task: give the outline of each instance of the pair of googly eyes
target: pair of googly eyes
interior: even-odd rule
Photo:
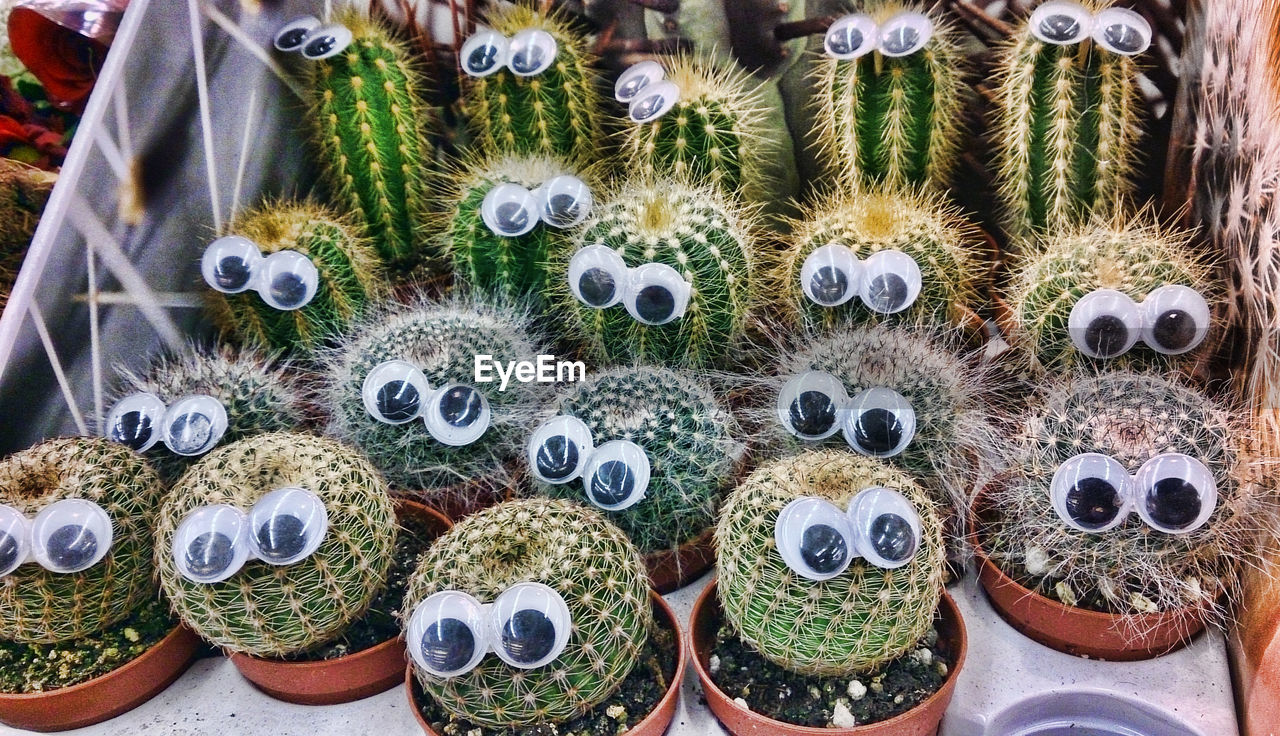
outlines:
[[[1207,335],[1210,322],[1210,310],[1203,296],[1193,289],[1180,285],[1165,285],[1154,290],[1140,303],[1136,303],[1127,294],[1111,289],[1096,290],[1079,299],[1073,307],[1068,320],[1068,331],[1076,348],[1089,357],[1099,359],[1115,358],[1127,352],[1140,340],[1156,352],[1167,355],[1183,354],[1197,347]]]
[[[539,29],[527,29],[520,31],[510,38],[490,29],[476,31],[461,47],[459,59],[463,72],[472,77],[479,78],[489,76],[504,67],[517,77],[530,77],[543,73],[552,65],[558,53],[558,43],[550,33]]]
[[[574,254],[568,267],[568,280],[573,295],[585,306],[595,309],[605,309],[622,303],[633,319],[647,325],[662,325],[681,318],[686,312],[692,291],[691,285],[672,267],[659,263],[647,263],[630,269],[617,252],[601,244],[594,244],[581,249]]]
[[[919,516],[911,502],[896,491],[881,487],[869,487],[858,492],[845,512],[825,499],[810,497],[794,499],[782,509],[775,524],[775,543],[780,555],[792,571],[809,580],[822,581],[836,577],[847,569],[855,557],[860,557],[873,566],[885,569],[899,568],[909,563],[919,548],[921,535]]]
[[[256,502],[248,514],[231,505],[221,504],[202,507],[192,511],[182,520],[173,538],[172,555],[177,570],[182,577],[194,583],[211,584],[227,580],[253,558],[274,566],[294,564],[314,553],[321,543],[328,526],[328,514],[323,502],[311,491],[298,487],[282,487],[269,492]]]
[[[1168,534],[1184,534],[1203,526],[1214,511],[1218,498],[1217,484],[1210,470],[1200,461],[1180,453],[1164,453],[1151,458],[1132,477],[1116,459],[1098,453],[1085,453],[1071,458],[1059,466],[1051,481],[1050,492],[1054,508],[1061,519],[1071,527],[1084,532],[1101,533],[1120,525],[1135,510],[1149,527]]]
[[[530,469],[539,480],[552,484],[564,484],[581,477],[587,499],[594,505],[607,511],[620,511],[639,503],[645,496],[651,473],[651,465],[646,452],[638,445],[628,440],[613,440],[596,447],[590,429],[578,418],[562,414],[545,422],[532,435],[525,450]]]
[[[825,439],[841,431],[850,447],[860,454],[880,458],[893,457],[904,451],[914,437],[916,430],[916,415],[909,401],[896,391],[885,387],[867,388],[850,399],[841,381],[831,374],[819,371],[809,371],[790,378],[779,393],[776,406],[778,418],[785,429],[802,440],[813,441]]]
[[[316,61],[337,55],[347,48],[353,40],[353,35],[350,29],[340,24],[324,24],[315,16],[302,16],[288,23],[276,34],[273,44],[278,51],[289,53],[297,53],[309,60]]]
[[[885,250],[874,253],[864,262],[859,261],[851,249],[841,244],[831,243],[814,250],[806,259],[802,267],[800,277],[802,289],[809,300],[822,307],[833,308],[844,304],[857,296],[868,309],[881,314],[894,314],[909,308],[918,297],[922,288],[922,274],[917,262],[904,252],[897,250]]]
[[[894,15],[882,24],[878,24],[869,16],[863,13],[850,14],[837,19],[828,29],[824,38],[824,50],[828,56],[841,60],[850,60],[858,58],[875,50],[888,57],[901,57],[915,53],[925,46],[935,30],[932,21],[922,13],[906,11]]]
[[[216,446],[226,431],[228,424],[228,415],[220,401],[210,395],[194,395],[183,397],[167,407],[159,397],[150,393],[136,393],[123,398],[113,406],[107,416],[103,433],[107,439],[123,444],[140,453],[145,452],[161,441],[173,453],[187,457],[202,455]]]
[[[680,97],[680,89],[675,83],[665,79],[665,70],[658,62],[647,60],[632,65],[619,76],[614,88],[615,100],[628,105],[628,116],[634,123],[648,123],[661,117],[671,110]]]
[[[1055,0],[1041,4],[1031,15],[1028,27],[1035,38],[1048,44],[1059,45],[1077,44],[1090,37],[1100,46],[1113,53],[1130,56],[1142,53],[1150,46],[1152,39],[1152,28],[1145,18],[1132,10],[1121,8],[1108,8],[1094,14],[1078,2],[1067,0]]]
[[[32,520],[11,506],[0,506],[0,577],[10,575],[24,562],[33,561],[51,573],[79,573],[99,562],[109,551],[113,538],[111,519],[99,505],[85,499],[64,499],[42,508]]]
[[[495,653],[503,662],[517,669],[533,669],[551,663],[563,652],[571,633],[572,623],[568,606],[558,592],[546,585],[534,582],[522,582],[505,589],[492,603],[483,604],[466,592],[452,590],[440,591],[428,597],[416,606],[410,618],[407,635],[408,649],[416,665],[433,676],[447,678],[459,676],[473,670],[489,652]]]
[[[393,425],[399,425],[421,418],[431,436],[440,443],[451,446],[465,446],[477,441],[490,427],[492,416],[490,405],[483,393],[466,384],[451,382],[433,390],[421,370],[405,360],[389,360],[375,366],[364,379],[362,386],[362,399],[367,413],[378,422]]]
[[[582,222],[589,214],[593,204],[593,197],[588,185],[573,175],[562,175],[550,179],[532,191],[518,184],[508,182],[499,184],[488,191],[483,200],[481,210],[482,220],[492,233],[506,237],[517,237],[528,233],[540,222],[559,229],[572,227]]]
[[[205,249],[201,261],[201,270],[204,281],[212,288],[224,294],[236,294],[254,289],[267,305],[277,310],[288,311],[304,308],[315,297],[319,284],[319,271],[309,258],[293,250],[283,250],[264,256],[256,244],[247,238],[232,235],[218,238]]]

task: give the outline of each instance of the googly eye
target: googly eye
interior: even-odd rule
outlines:
[[[1092,33],[1094,40],[1105,49],[1114,53],[1127,56],[1137,55],[1147,50],[1151,44],[1152,36],[1151,26],[1143,16],[1129,9],[1112,7],[1104,10],[1097,14],[1094,19]]]
[[[582,476],[588,501],[602,509],[610,511],[620,511],[639,503],[645,496],[651,473],[650,461],[643,448],[632,442],[624,440],[612,440],[597,447],[588,460]]]
[[[1032,13],[1029,19],[1029,29],[1033,36],[1043,42],[1055,45],[1068,45],[1078,43],[1088,36],[1092,28],[1093,20],[1091,12],[1079,3],[1062,0],[1056,0],[1041,4]]]
[[[578,301],[591,308],[602,309],[613,306],[621,302],[625,294],[629,276],[625,262],[617,252],[601,244],[593,244],[578,250],[571,259],[568,270],[568,279],[571,290]]]
[[[497,71],[505,65],[508,59],[509,43],[507,38],[494,30],[485,29],[476,32],[464,43],[459,53],[459,58],[462,69],[467,75],[478,78],[485,77]]]
[[[853,449],[861,454],[881,458],[896,456],[908,446],[916,432],[916,415],[911,405],[902,395],[891,389],[882,386],[863,390],[849,401],[842,428],[847,442]]]
[[[0,578],[9,575],[28,559],[29,551],[29,521],[19,510],[9,506],[0,506]]]
[[[458,383],[450,383],[436,390],[429,400],[424,417],[426,426],[432,437],[443,444],[451,446],[465,446],[477,441],[487,430],[491,423],[491,409],[486,397],[474,387]]]
[[[587,460],[594,451],[592,434],[586,424],[576,417],[561,414],[545,422],[533,433],[527,446],[527,458],[531,471],[541,481],[554,484],[570,482],[581,475]]]
[[[470,595],[459,591],[442,591],[429,596],[416,606],[410,619],[406,638],[410,655],[417,667],[437,677],[446,678],[455,677],[474,669],[488,652],[488,630],[481,603]]]
[[[614,88],[614,96],[617,101],[623,103],[630,103],[644,89],[654,83],[661,81],[665,78],[665,71],[660,63],[650,60],[645,60],[632,65],[625,70],[619,77]]]
[[[842,305],[858,294],[863,277],[863,267],[851,250],[843,245],[831,243],[814,250],[806,259],[802,267],[800,277],[802,289],[807,297],[817,305],[830,308]]]
[[[836,20],[827,30],[823,44],[826,54],[839,60],[851,60],[865,55],[874,49],[877,43],[877,27],[873,19],[866,14],[858,13],[844,16]]]
[[[1155,351],[1169,355],[1185,354],[1200,344],[1207,335],[1210,322],[1210,312],[1209,307],[1202,295],[1193,289],[1182,285],[1166,285],[1153,290],[1144,300],[1142,306],[1145,316],[1142,337],[1144,342]]]
[[[1073,307],[1068,320],[1068,330],[1074,345],[1083,354],[1096,359],[1111,359],[1123,354],[1130,350],[1142,334],[1142,314],[1137,304],[1126,294],[1112,289],[1098,289],[1079,299]]]
[[[258,293],[267,305],[277,310],[290,311],[303,308],[314,298],[319,284],[319,271],[310,259],[297,251],[285,250],[270,254],[259,267]]]
[[[162,418],[162,440],[168,449],[178,455],[189,456],[202,455],[216,446],[227,429],[228,421],[226,410],[216,398],[208,395],[194,395],[183,398],[171,405]]]
[[[362,400],[367,413],[377,421],[388,424],[397,425],[409,422],[421,415],[423,403],[431,392],[426,378],[416,366],[401,360],[390,360],[377,365],[367,375],[362,384]]]
[[[860,491],[851,502],[848,512],[854,531],[855,549],[871,565],[886,569],[894,569],[908,564],[920,546],[921,534],[921,523],[917,511],[908,499],[896,491],[881,487],[872,487]]]
[[[1132,479],[1121,464],[1112,458],[1098,453],[1085,453],[1071,458],[1059,466],[1052,479],[1050,489],[1052,503],[1060,518],[1071,527],[1084,532],[1100,532],[1108,530],[1122,523],[1129,510],[1129,501],[1132,497]]]
[[[303,43],[301,53],[303,57],[309,60],[316,61],[336,56],[347,48],[353,40],[353,35],[351,29],[339,24],[328,24],[312,30],[307,35]]]
[[[541,74],[551,66],[558,54],[558,45],[554,37],[548,32],[538,29],[525,29],[515,34],[510,41],[507,65],[511,72],[517,76],[526,77]]]
[[[1170,534],[1188,533],[1204,525],[1214,511],[1218,497],[1217,484],[1210,470],[1200,461],[1185,455],[1176,453],[1165,453],[1149,459],[1139,470],[1135,476],[1137,510],[1145,523],[1156,530]]]
[[[912,54],[924,47],[933,34],[933,23],[926,15],[916,12],[902,12],[895,15],[879,27],[878,50],[887,57],[900,57]]]
[[[495,629],[493,633],[494,648],[499,657],[510,666],[522,669],[533,669],[545,665],[554,660],[563,652],[571,633],[572,623],[567,605],[555,590],[544,584],[532,582],[522,582],[508,588],[494,602],[490,613]]]
[[[75,573],[85,570],[100,561],[109,551],[113,537],[112,523],[106,512],[95,503],[82,499],[63,499],[43,508],[31,523],[31,552],[34,559],[47,570],[58,573]]]
[[[863,302],[872,311],[883,314],[893,314],[906,310],[916,301],[922,288],[922,276],[918,264],[907,254],[897,250],[884,250],[871,255],[864,264],[863,277],[863,289],[860,295]]]
[[[275,489],[259,499],[250,512],[248,520],[250,548],[258,559],[275,566],[293,564],[313,553],[322,542],[328,523],[327,511],[323,502],[310,490],[293,486]]]
[[[825,439],[840,430],[841,416],[848,398],[843,383],[829,373],[814,371],[809,371],[790,378],[779,393],[776,408],[780,423],[788,432],[801,439],[811,441]]]
[[[279,30],[274,39],[273,44],[276,49],[283,52],[294,52],[301,49],[308,34],[321,25],[321,21],[313,16],[302,16],[291,21]]]
[[[222,293],[229,294],[241,293],[253,287],[256,270],[263,257],[256,244],[244,237],[231,235],[219,238],[212,242],[204,251],[201,261],[201,270],[204,281],[212,288]]]
[[[125,397],[116,403],[107,415],[103,430],[104,436],[109,440],[123,444],[140,453],[145,452],[155,445],[160,439],[159,426],[166,410],[164,403],[155,394],[145,393],[136,393]]]
[[[540,206],[537,198],[531,192],[520,185],[508,182],[497,185],[487,192],[482,203],[481,213],[484,223],[494,234],[505,237],[516,237],[529,233],[538,222]]]
[[[624,300],[628,312],[636,321],[649,325],[663,325],[678,319],[685,314],[691,293],[691,286],[673,267],[657,263],[646,263],[635,269],[631,274]]]
[[[183,578],[196,583],[211,584],[228,579],[243,567],[250,554],[249,529],[248,518],[241,510],[230,505],[220,504],[199,508],[189,513],[179,525],[173,537],[172,554],[176,569]]]
[[[783,560],[792,571],[808,580],[821,581],[830,579],[845,571],[856,554],[853,544],[854,533],[848,517],[836,506],[825,500],[811,497],[794,499],[782,509],[775,524],[775,544]]]
[[[669,80],[661,80],[647,86],[628,105],[628,116],[634,122],[640,124],[651,122],[661,117],[671,110],[680,97],[680,91],[678,86]]]
[[[548,180],[539,189],[541,219],[548,225],[558,228],[569,228],[582,222],[589,215],[593,202],[593,196],[588,186],[579,178],[569,175],[561,175]]]

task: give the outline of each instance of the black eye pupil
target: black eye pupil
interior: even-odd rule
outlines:
[[[671,291],[662,286],[650,285],[642,288],[636,299],[636,309],[643,319],[652,322],[662,322],[671,317],[675,309],[675,298]]]
[[[457,428],[463,428],[468,427],[478,421],[483,411],[483,404],[480,394],[475,389],[464,386],[455,386],[444,393],[440,400],[439,408],[442,418],[450,425]]]
[[[14,566],[18,561],[19,548],[20,546],[17,538],[9,534],[4,534],[0,536],[0,570],[6,570]]]
[[[825,524],[813,524],[805,529],[802,536],[800,548],[801,557],[812,570],[821,574],[827,574],[838,570],[844,563],[848,556],[848,543],[836,528]]]
[[[1194,522],[1201,512],[1202,502],[1197,487],[1181,478],[1163,478],[1156,482],[1146,501],[1149,515],[1157,522],[1166,528],[1179,529],[1185,527]]]
[[[1074,17],[1064,14],[1048,16],[1040,25],[1042,35],[1054,41],[1068,41],[1077,37],[1080,32],[1080,24]]]
[[[620,85],[619,93],[624,97],[632,97],[648,84],[649,80],[645,77],[641,75],[637,76]]]
[[[810,287],[811,296],[821,305],[831,305],[840,301],[848,291],[849,285],[848,275],[842,270],[829,266],[825,266],[818,269],[811,278]]]
[[[230,257],[219,260],[214,275],[215,281],[220,288],[234,290],[243,288],[250,280],[252,273],[248,262],[238,257]]]
[[[920,34],[918,30],[909,26],[901,26],[888,34],[883,41],[885,50],[891,53],[905,53],[914,47],[920,39]]]
[[[290,306],[301,303],[305,299],[307,288],[305,280],[297,274],[287,273],[277,275],[271,282],[271,291],[277,303]]]
[[[533,663],[547,656],[554,648],[556,641],[556,630],[554,624],[545,614],[536,610],[528,609],[517,611],[502,626],[502,645],[509,656],[516,661],[523,664]]]
[[[560,220],[568,221],[573,219],[576,216],[578,208],[578,201],[576,197],[570,194],[564,193],[558,193],[551,196],[548,201],[548,205],[551,212]]]
[[[897,310],[906,302],[909,292],[908,284],[904,278],[896,274],[883,274],[875,276],[868,285],[867,298],[872,308],[882,312],[889,312]]]
[[[501,227],[508,232],[518,232],[526,226],[531,215],[519,202],[508,201],[497,204],[496,217]]]
[[[229,536],[220,532],[205,532],[194,538],[187,548],[185,555],[186,566],[196,575],[202,577],[211,577],[225,570],[232,564],[234,556],[233,541]]]
[[[1122,505],[1117,489],[1112,484],[1101,478],[1090,477],[1080,479],[1067,491],[1065,504],[1068,515],[1081,526],[1087,529],[1097,529],[1105,526],[1114,520]]]
[[[803,436],[814,437],[824,434],[833,426],[836,420],[836,406],[831,397],[820,391],[804,391],[790,404],[789,415],[792,428]]]
[[[1103,315],[1093,319],[1085,329],[1085,343],[1095,354],[1105,357],[1113,357],[1123,352],[1129,340],[1129,329],[1125,323],[1120,317],[1113,315]]]
[[[467,62],[469,68],[474,71],[479,72],[486,71],[494,66],[497,61],[497,47],[486,45],[473,50],[469,56]]]
[[[1106,27],[1103,34],[1111,46],[1123,52],[1133,53],[1141,49],[1143,43],[1142,38],[1136,29],[1126,25],[1117,23]]]
[[[305,525],[301,519],[290,514],[281,514],[270,518],[261,525],[257,531],[258,545],[263,557],[270,562],[278,562],[290,559],[300,553],[306,546]]]
[[[612,274],[607,270],[600,268],[592,268],[585,271],[579,279],[579,290],[587,304],[594,306],[601,306],[610,302],[614,297],[616,290],[616,283]]]
[[[421,641],[421,653],[426,661],[435,669],[441,672],[455,672],[465,666],[471,659],[475,651],[475,635],[466,623],[454,618],[444,618],[428,626],[424,632]]]
[[[59,569],[74,569],[86,563],[96,554],[98,547],[97,538],[85,526],[74,524],[61,526],[51,534],[47,543],[47,548],[50,558]]]
[[[618,460],[611,460],[600,465],[593,476],[590,486],[590,494],[597,503],[603,506],[613,506],[621,503],[629,497],[635,488],[636,480],[635,473],[625,462]]]
[[[1153,339],[1162,347],[1172,350],[1179,350],[1188,347],[1195,339],[1197,331],[1197,326],[1190,314],[1182,310],[1174,309],[1161,314],[1157,317],[1153,330]]]
[[[119,416],[110,431],[111,437],[114,441],[124,444],[134,450],[139,450],[149,441],[152,435],[152,418],[140,411],[132,411]]]
[[[884,408],[876,408],[866,409],[859,414],[853,426],[856,444],[872,453],[888,453],[895,449],[901,441],[905,430],[896,413]]]
[[[169,431],[174,452],[191,453],[198,452],[206,448],[212,438],[212,432],[213,428],[211,419],[204,414],[194,413],[188,413],[176,417]]]
[[[576,444],[567,437],[562,435],[555,435],[543,442],[536,455],[536,465],[542,476],[551,480],[560,480],[569,476],[578,465],[579,457],[579,450]]]
[[[900,515],[892,513],[883,513],[873,519],[870,527],[869,540],[872,546],[881,557],[892,562],[900,562],[910,557],[914,552],[916,542],[914,533],[909,522]]]
[[[309,42],[304,49],[304,54],[313,57],[318,57],[330,52],[337,46],[338,39],[335,36],[326,34],[318,37]]]
[[[382,385],[377,391],[376,400],[377,407],[384,417],[392,421],[406,421],[418,415],[420,404],[420,392],[409,381],[393,380]]]
[[[634,117],[640,120],[646,120],[659,110],[665,102],[664,98],[659,93],[643,99],[636,104],[636,108],[634,113]]]
[[[512,64],[515,69],[522,73],[530,73],[537,69],[543,62],[547,54],[544,49],[535,45],[529,45],[517,52],[512,58]]]
[[[309,31],[304,26],[284,31],[279,38],[279,44],[287,49],[293,49],[300,46]]]
[[[862,45],[863,41],[863,33],[856,28],[851,26],[831,38],[830,44],[831,50],[837,54],[849,54]]]

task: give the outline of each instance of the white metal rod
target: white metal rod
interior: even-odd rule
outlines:
[[[211,107],[209,98],[208,81],[199,11],[196,0],[188,0],[189,17],[193,57],[195,65],[197,90],[206,168],[213,221],[216,233],[222,234],[223,225],[216,171],[217,166],[212,135]]]
[[[33,300],[28,306],[28,311],[31,316],[55,375],[65,400],[79,431],[83,435],[88,435],[89,431],[82,414],[77,406],[68,380],[66,376],[37,303]]]

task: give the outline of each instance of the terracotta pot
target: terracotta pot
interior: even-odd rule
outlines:
[[[274,698],[287,702],[306,705],[327,705],[351,702],[383,692],[395,686],[400,680],[406,656],[403,639],[397,637],[359,652],[330,660],[310,661],[289,661],[256,657],[240,653],[232,653],[228,657],[244,677],[260,690]],[[424,521],[435,535],[441,535],[452,526],[447,517],[432,508],[405,498],[397,498],[396,503],[398,517],[413,516]]]
[[[164,690],[184,672],[195,657],[200,646],[200,639],[194,632],[180,625],[144,653],[112,672],[79,684],[39,693],[21,694],[0,694],[0,722],[18,728],[43,732],[67,730],[97,724],[135,708]]]
[[[967,651],[967,637],[962,617],[950,595],[944,592],[937,615],[938,643],[934,646],[953,662],[940,689],[910,710],[883,721],[846,728],[820,728],[795,725],[775,720],[741,707],[716,686],[709,673],[708,662],[722,618],[716,582],[712,581],[698,598],[693,609],[689,631],[694,666],[700,680],[708,706],[724,726],[735,736],[929,736],[935,734],[952,697]]]
[[[623,736],[661,736],[666,730],[673,718],[676,711],[688,653],[686,641],[680,630],[675,614],[666,602],[656,592],[650,591],[650,597],[657,623],[674,634],[676,641],[676,669],[664,695],[648,716],[623,734]],[[415,680],[412,661],[405,670],[405,687],[411,710],[426,735],[440,736],[424,719],[415,699]]]
[[[652,588],[662,596],[682,587],[699,578],[715,564],[714,529],[708,529],[699,536],[675,550],[667,550],[646,554],[644,558]]]

